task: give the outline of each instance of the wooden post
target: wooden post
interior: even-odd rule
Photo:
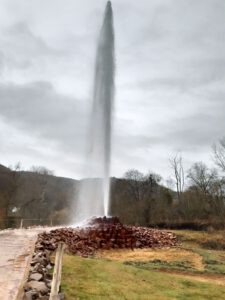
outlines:
[[[63,253],[65,248],[65,244],[61,242],[62,243],[59,243],[56,253],[54,270],[53,274],[53,278],[51,287],[51,291],[49,300],[57,300],[58,298],[59,289],[61,281],[61,277],[62,263]]]
[[[24,228],[23,227],[23,219],[21,219],[20,225],[20,229]]]

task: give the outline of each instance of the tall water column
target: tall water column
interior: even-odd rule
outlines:
[[[86,179],[81,182],[78,198],[78,203],[76,211],[77,220],[81,221],[93,216],[109,215],[110,195],[110,173],[111,151],[112,114],[114,98],[114,71],[115,67],[114,58],[114,41],[113,18],[112,6],[110,1],[108,1],[105,9],[104,18],[100,33],[97,50],[94,76],[93,99],[92,110],[90,118],[90,124],[89,131],[87,135],[88,141],[88,148],[86,161],[85,174]]]

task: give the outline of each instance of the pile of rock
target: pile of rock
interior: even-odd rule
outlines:
[[[30,266],[30,270],[29,274],[28,279],[24,287],[24,299],[28,300],[37,299],[47,300],[49,298],[51,287],[52,276],[49,271],[53,268],[53,264],[51,262],[50,257],[51,251],[46,249],[37,241],[35,248],[35,252],[34,252]]]
[[[122,224],[117,216],[109,217],[103,216],[105,217],[94,217],[89,220],[87,224],[90,226],[94,226],[103,225],[101,224],[105,225],[107,224],[108,225],[122,225]]]
[[[64,242],[67,246],[68,252],[85,257],[92,256],[96,250],[101,249],[128,248],[161,247],[171,247],[177,245],[177,238],[173,233],[159,230],[132,226],[126,226],[121,223],[117,217],[107,218],[102,218],[92,219],[87,227],[83,228],[63,228],[50,231],[52,232],[39,234],[38,242],[46,249],[51,251],[55,249],[58,242]]]
[[[136,248],[157,248],[168,247],[172,247],[177,245],[177,237],[171,232],[153,229],[142,227],[132,227],[134,237],[136,242],[135,245]]]
[[[28,281],[25,286],[25,295],[24,299],[29,300],[36,299],[40,299],[44,300],[49,299],[52,277],[49,273],[53,265],[50,260],[50,256],[56,249],[59,242],[64,242],[67,246],[67,252],[85,257],[92,256],[99,249],[140,248],[171,247],[177,245],[177,238],[173,233],[159,230],[132,226],[126,226],[121,223],[117,217],[108,218],[104,217],[91,219],[89,223],[86,227],[78,228],[62,228],[39,234],[32,261]],[[62,294],[58,299],[62,299]]]

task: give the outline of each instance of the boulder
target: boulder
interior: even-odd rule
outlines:
[[[43,275],[39,273],[32,273],[29,278],[30,278],[30,280],[40,281],[43,277]]]
[[[32,300],[34,297],[37,298],[38,294],[36,291],[31,290],[26,292],[25,292],[22,300]]]
[[[42,295],[43,293],[43,295],[48,293],[48,289],[45,283],[43,282],[33,280],[28,282],[27,282],[25,286],[25,288],[30,288],[28,289],[34,290],[41,293]]]

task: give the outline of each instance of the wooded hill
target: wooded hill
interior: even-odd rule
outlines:
[[[1,219],[9,218],[40,219],[47,219],[54,218],[54,214],[57,212],[70,207],[70,203],[76,192],[77,181],[73,179],[53,176],[47,170],[43,168],[41,170],[33,171],[25,171],[11,170],[1,165],[0,166],[0,215]],[[62,220],[63,223],[66,220]]]
[[[80,181],[68,178],[53,176],[46,168],[41,168],[34,171],[28,171],[12,170],[0,165],[0,216],[1,220],[6,219],[10,219],[13,227],[13,220],[22,218],[27,219],[33,219],[42,220],[43,224],[53,219],[53,223],[59,223],[64,224],[70,222],[70,215],[76,201]],[[124,223],[147,225],[150,219],[154,219],[156,213],[153,202],[157,200],[157,206],[160,206],[160,220],[163,220],[167,209],[171,205],[173,192],[159,185],[156,178],[151,177],[151,181],[142,182],[138,183],[134,182],[135,188],[133,188],[133,179],[122,179],[112,178],[111,193],[111,211],[112,215],[118,215]],[[150,198],[154,196],[154,200],[151,204]],[[150,202],[146,203],[147,196]],[[32,221],[26,223],[32,225]]]
[[[176,192],[162,185],[160,176],[152,173],[149,173],[145,175],[136,170],[129,170],[122,179],[115,178],[111,178],[111,215],[118,216],[123,223],[134,225],[175,228],[205,229],[211,227],[218,228],[224,228],[225,222],[225,182],[223,178],[219,178],[214,171],[209,169],[202,163],[196,163],[190,170],[188,175],[192,180],[190,185],[184,190],[181,183],[181,178],[176,182],[179,184]],[[73,211],[77,197],[80,181],[68,178],[54,176],[54,175],[44,167],[34,168],[30,171],[12,170],[0,165],[0,228],[18,226],[21,219],[28,219],[24,225],[26,226],[42,224],[69,224],[71,220],[70,218],[74,213]]]

